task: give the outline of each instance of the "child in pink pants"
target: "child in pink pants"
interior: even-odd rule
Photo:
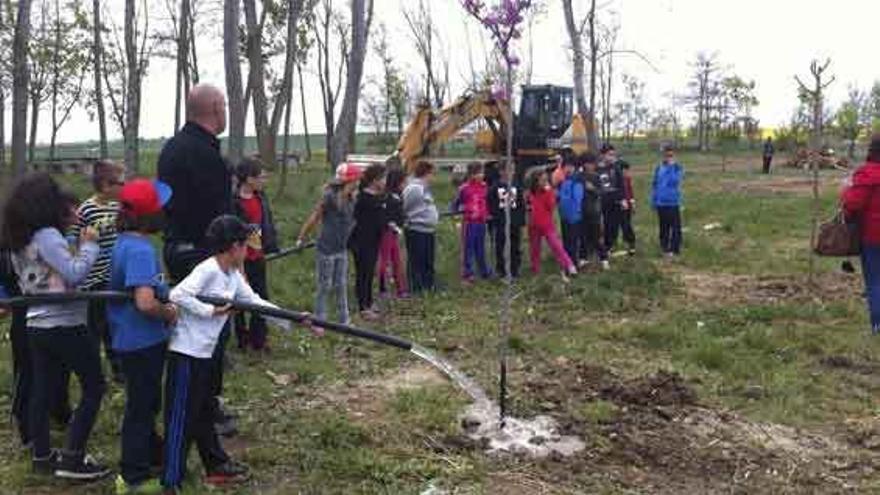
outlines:
[[[554,221],[554,211],[556,207],[556,201],[555,192],[549,184],[547,175],[542,169],[532,175],[528,199],[531,211],[528,228],[530,249],[531,269],[534,274],[538,274],[540,270],[541,252],[541,242],[544,238],[563,271],[563,277],[567,279],[567,275],[577,275],[577,270],[574,264],[566,252],[558,235]]]
[[[405,179],[405,174],[401,167],[393,167],[388,170],[386,178],[386,189],[385,212],[388,220],[381,237],[380,243],[377,275],[379,279],[379,290],[381,295],[386,295],[388,291],[388,270],[392,273],[398,297],[407,297],[406,277],[404,271],[399,240],[404,221],[401,195]]]

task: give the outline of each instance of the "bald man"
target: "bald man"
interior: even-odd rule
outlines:
[[[208,225],[215,218],[223,214],[231,213],[232,195],[232,175],[220,152],[220,142],[216,137],[226,129],[226,104],[224,94],[216,87],[201,83],[191,89],[186,102],[187,123],[164,146],[158,160],[158,178],[172,187],[174,193],[166,209],[168,223],[165,232],[165,245],[164,256],[167,268],[175,281],[182,280],[199,262],[208,257],[204,237]]]
[[[232,213],[232,172],[220,152],[220,143],[217,136],[226,130],[226,103],[224,93],[212,85],[201,84],[192,88],[186,99],[187,122],[164,146],[158,160],[158,178],[172,187],[173,195],[166,208],[167,222],[164,236],[165,244],[163,254],[167,269],[173,281],[178,282],[187,276],[197,264],[210,256],[210,249],[205,243],[205,233],[210,222],[220,215]],[[225,346],[230,333],[228,327],[222,332],[212,360],[214,365],[213,395],[218,398],[214,405],[215,421],[218,433],[228,436],[235,433],[235,427],[231,417],[224,412],[219,398],[222,394]]]

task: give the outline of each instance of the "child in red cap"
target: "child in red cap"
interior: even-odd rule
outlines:
[[[107,314],[111,330],[113,351],[119,360],[126,390],[126,406],[122,425],[120,474],[116,481],[118,493],[151,493],[161,491],[160,480],[151,477],[151,468],[161,464],[163,443],[155,428],[155,419],[161,405],[162,378],[166,355],[169,326],[177,320],[177,310],[173,304],[160,302],[160,298],[167,298],[169,288],[165,282],[159,256],[148,237],[163,230],[164,222],[163,207],[171,197],[171,189],[163,183],[146,179],[135,179],[125,184],[119,194],[121,209],[118,222],[119,234],[112,253],[109,283],[110,290],[129,292],[134,296],[132,301],[108,303]]]

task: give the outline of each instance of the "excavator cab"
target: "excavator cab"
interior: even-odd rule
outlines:
[[[522,94],[520,108],[515,127],[514,141],[519,154],[531,155],[540,154],[546,155],[546,150],[552,147],[550,141],[560,139],[572,122],[573,106],[573,91],[571,87],[565,87],[549,85],[528,85],[522,87]]]

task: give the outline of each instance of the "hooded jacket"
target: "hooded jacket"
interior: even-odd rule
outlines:
[[[572,174],[568,177],[560,184],[558,194],[558,202],[561,221],[567,224],[576,224],[582,221],[583,213],[583,203],[585,194],[584,183],[580,181]]]
[[[681,184],[684,174],[683,168],[678,162],[670,164],[662,163],[658,165],[654,172],[652,191],[652,205],[655,207],[673,207],[680,206],[681,202]]]
[[[880,246],[880,163],[867,162],[853,173],[851,185],[842,192],[841,201],[845,215],[848,221],[856,222],[859,227],[862,241],[865,245]]]
[[[488,189],[484,180],[468,180],[459,188],[458,193],[455,203],[456,209],[462,212],[464,221],[470,223],[487,223],[489,216],[489,211],[487,201],[487,195]]]

